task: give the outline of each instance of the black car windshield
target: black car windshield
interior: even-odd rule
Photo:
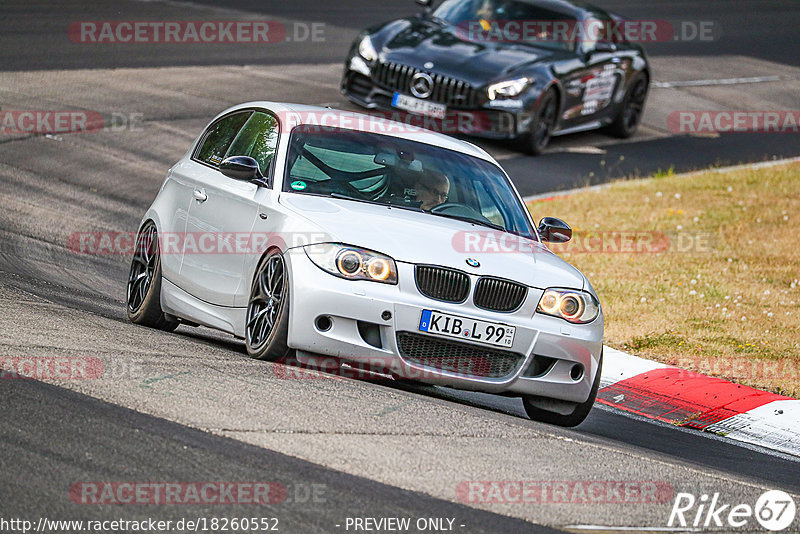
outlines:
[[[510,0],[446,0],[434,11],[433,16],[455,27],[457,33],[461,38],[474,42],[518,43],[559,50],[574,51],[581,39],[580,26],[575,18],[567,14],[543,8],[524,1]]]
[[[419,142],[381,134],[311,125],[302,125],[292,129],[283,190],[301,194],[319,195],[397,207],[465,221],[535,239],[523,206],[515,194],[502,170],[490,162],[458,152]]]

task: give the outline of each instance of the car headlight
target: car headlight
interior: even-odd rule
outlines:
[[[494,83],[488,87],[488,96],[490,100],[494,100],[498,98],[516,97],[534,81],[528,77],[521,77],[515,79]]]
[[[372,62],[378,59],[378,55],[373,45],[369,36],[364,36],[358,46],[358,52],[360,56],[368,62]]]
[[[550,288],[545,291],[540,300],[536,312],[561,318],[573,323],[581,324],[591,322],[599,316],[600,306],[596,298],[590,293],[583,291],[575,290]]]
[[[336,243],[321,243],[304,247],[306,254],[313,263],[323,270],[335,276],[351,280],[365,280],[390,284],[397,284],[397,270],[395,262],[391,257],[369,250]]]

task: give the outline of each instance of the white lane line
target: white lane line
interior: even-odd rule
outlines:
[[[663,82],[653,81],[651,87],[664,88],[691,87],[746,84],[759,83],[782,81],[782,76],[762,76],[758,77],[745,77],[737,78],[693,80],[683,81]]]
[[[607,151],[597,146],[587,145],[582,146],[564,147],[553,150],[550,152],[557,153],[566,153],[589,154],[593,154],[602,155],[607,153]]]
[[[702,532],[702,529],[689,527],[678,528],[662,527],[639,527],[617,526],[587,525],[568,525],[562,528],[577,530],[616,532]]]

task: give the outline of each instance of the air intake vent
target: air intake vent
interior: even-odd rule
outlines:
[[[513,374],[524,359],[522,354],[469,344],[461,342],[441,339],[432,336],[405,332],[398,332],[397,337],[398,348],[402,357],[407,361],[414,364],[460,375],[487,378],[503,378]]]
[[[441,301],[459,303],[465,301],[469,293],[470,283],[469,278],[466,274],[459,271],[442,267],[430,266],[416,266],[415,271],[415,276],[417,287],[422,294],[430,298]]]
[[[479,280],[476,286],[474,298],[474,304],[480,308],[494,311],[505,312],[509,312],[514,311],[521,306],[527,294],[527,287],[516,283],[501,279],[485,277]]]

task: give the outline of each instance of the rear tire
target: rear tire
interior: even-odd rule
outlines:
[[[287,344],[288,336],[289,306],[289,279],[283,256],[279,251],[273,251],[264,257],[259,264],[253,280],[247,311],[245,330],[245,336],[247,352],[252,358],[270,361],[288,357],[291,352]]]
[[[543,153],[548,145],[557,123],[558,113],[558,96],[555,90],[550,88],[543,96],[539,107],[532,122],[530,131],[519,139],[520,147],[522,151],[530,155],[539,155]]]
[[[626,93],[621,110],[614,120],[605,130],[609,135],[619,138],[629,138],[635,134],[642,119],[643,114],[648,91],[648,79],[645,73],[639,73],[633,79]]]
[[[533,420],[564,427],[573,427],[577,426],[584,421],[590,412],[595,402],[600,382],[603,356],[601,349],[601,354],[595,379],[588,399],[584,402],[576,405],[574,410],[569,414],[562,414],[546,410],[533,405],[531,401],[532,397],[523,397],[523,405],[528,416]]]
[[[126,296],[128,317],[133,323],[172,332],[179,326],[180,322],[175,318],[164,313],[160,305],[160,297],[162,277],[158,236],[156,226],[152,221],[148,221],[142,228],[137,236],[136,244],[130,270]]]

